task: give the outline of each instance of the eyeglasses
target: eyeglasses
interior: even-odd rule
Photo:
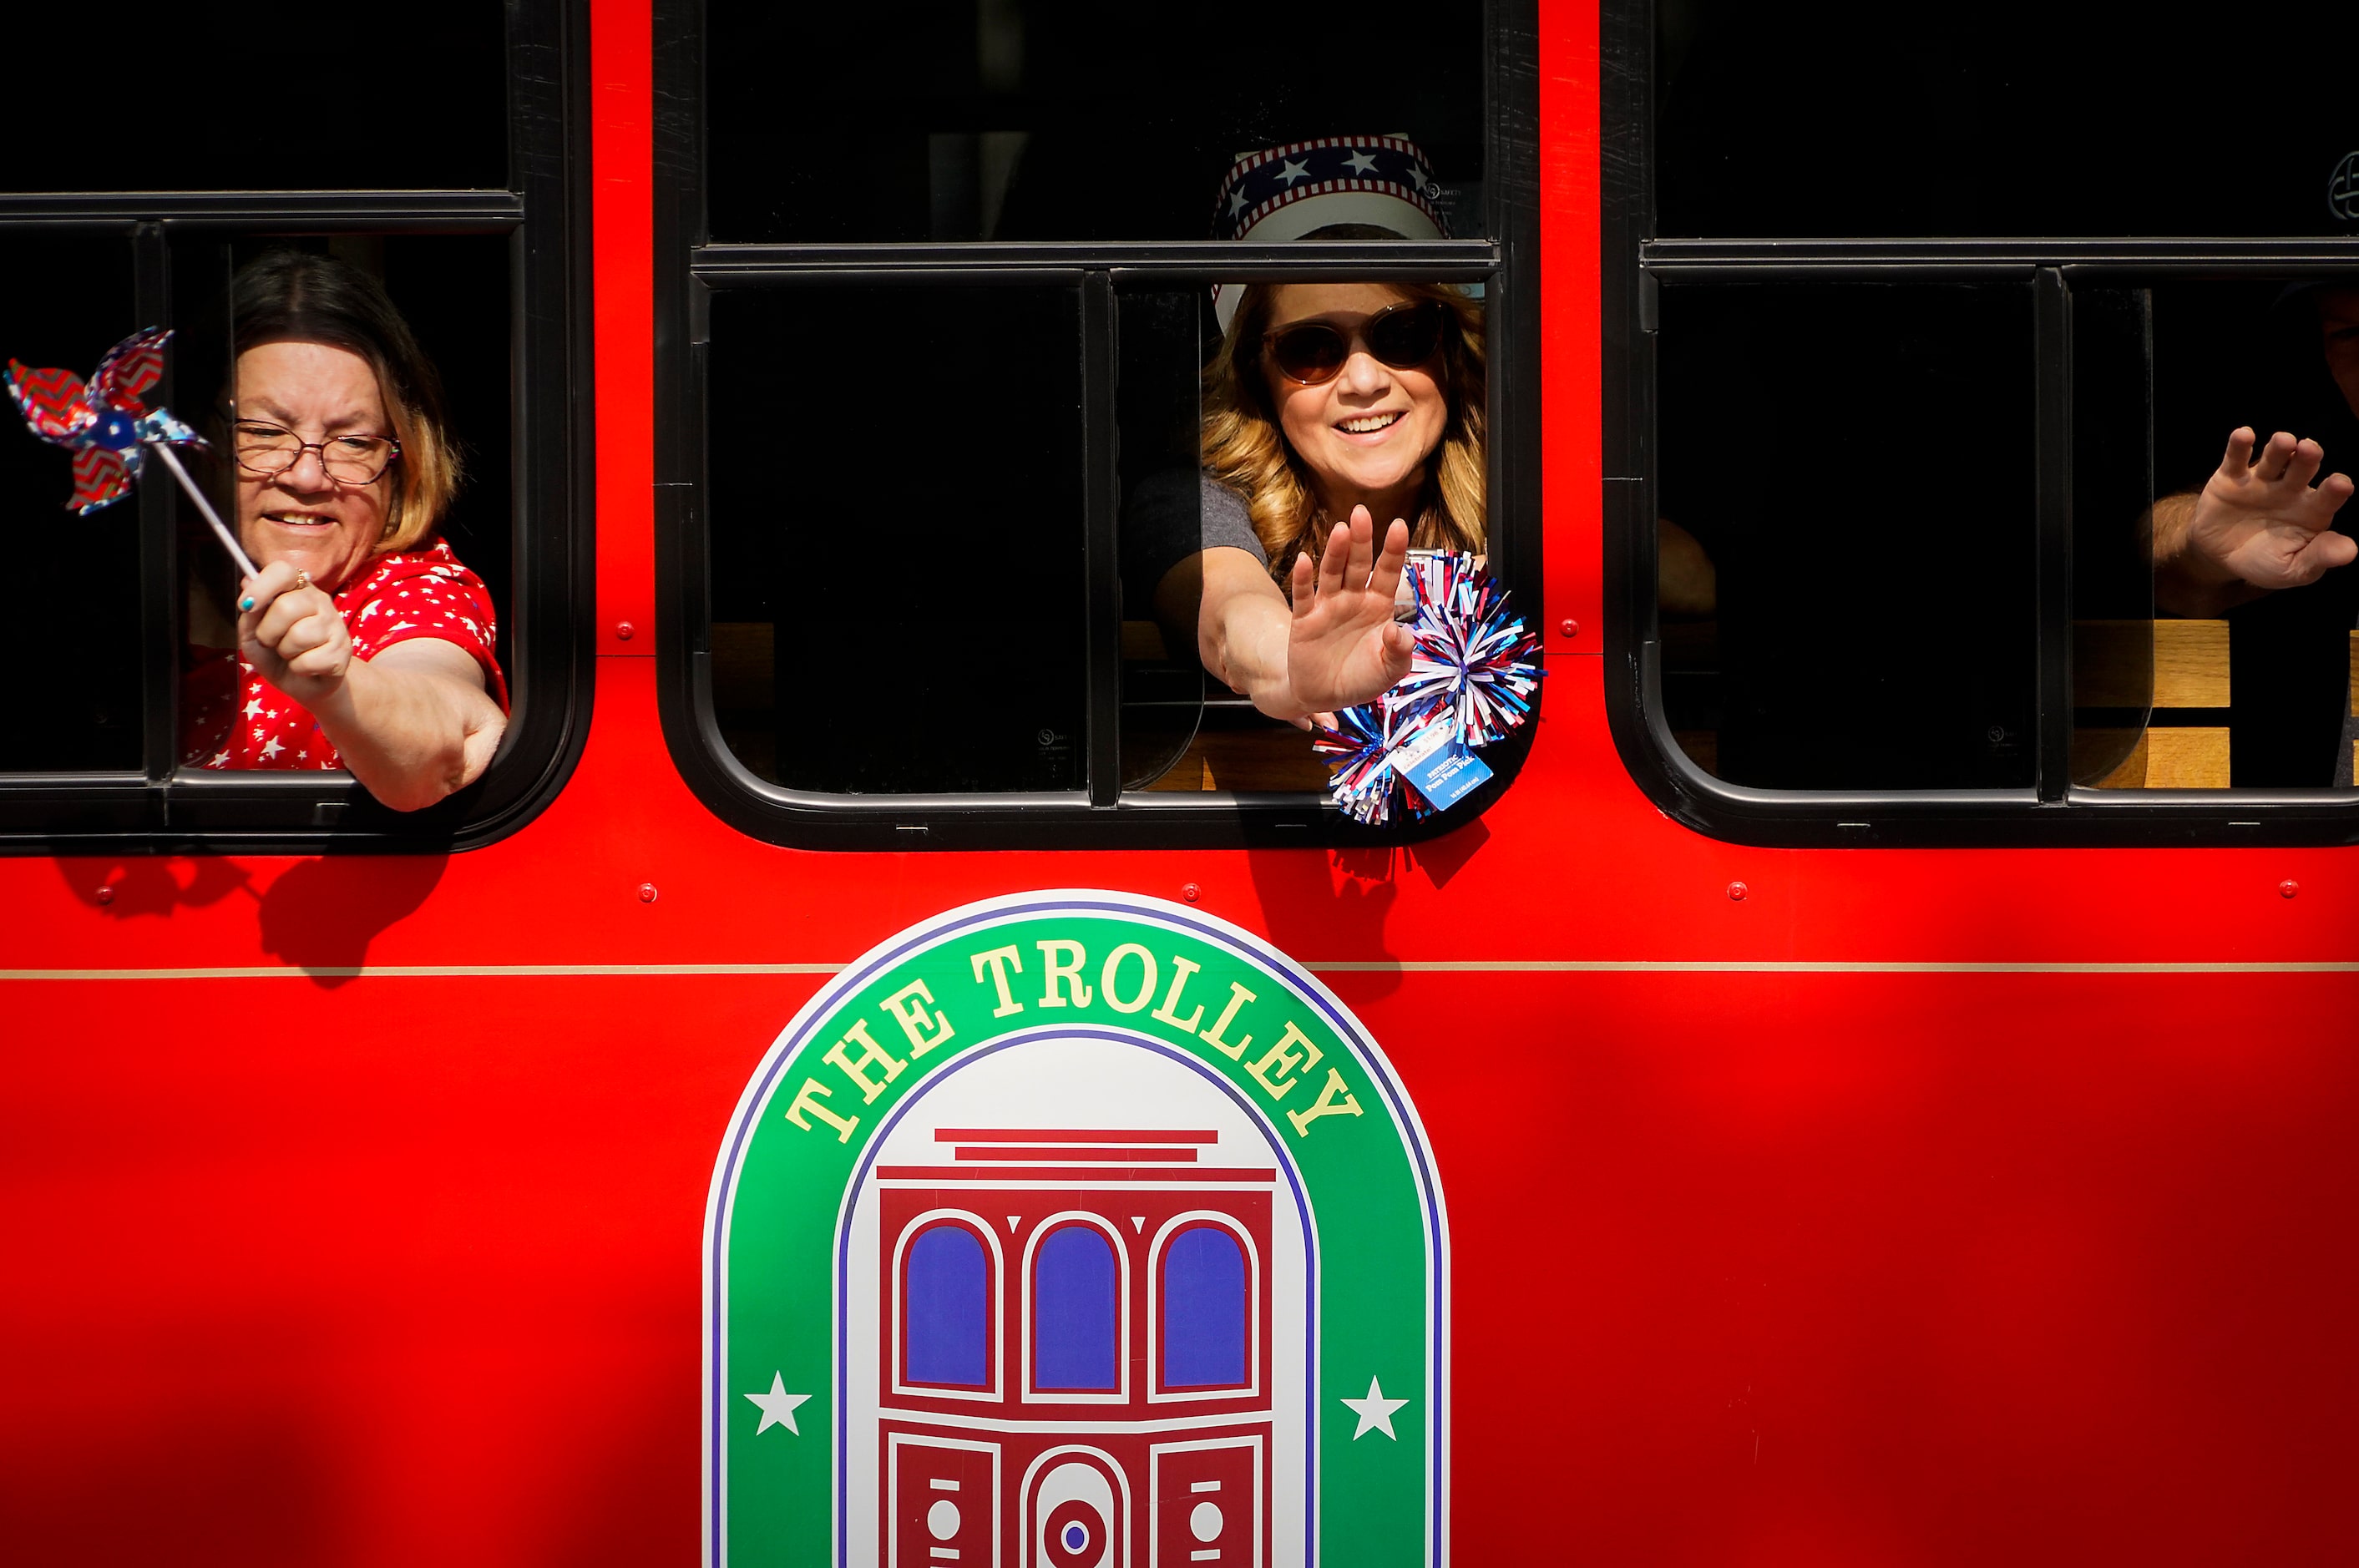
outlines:
[[[1283,376],[1302,386],[1317,386],[1333,379],[1343,371],[1356,345],[1363,344],[1377,361],[1396,370],[1419,367],[1432,358],[1440,347],[1445,320],[1443,307],[1434,300],[1392,306],[1367,318],[1356,334],[1346,334],[1341,328],[1322,321],[1306,321],[1274,330],[1265,335],[1266,349]]]
[[[373,435],[341,435],[312,442],[302,441],[297,433],[277,426],[255,422],[238,422],[233,429],[235,461],[249,474],[271,478],[291,470],[307,450],[317,452],[327,477],[345,485],[373,484],[400,453],[400,443],[391,438]]]

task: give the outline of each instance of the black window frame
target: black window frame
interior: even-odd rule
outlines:
[[[2203,278],[2325,277],[2359,271],[2359,241],[2304,237],[1745,238],[1657,238],[1654,232],[1654,0],[1600,0],[1603,502],[1608,724],[1631,776],[1666,814],[1716,839],[1770,846],[2282,844],[2359,843],[2359,794],[2325,789],[2101,789],[2072,785],[2072,398],[2071,342],[2073,288]],[[1732,784],[1702,771],[1676,744],[1665,717],[1658,627],[1655,336],[1663,284],[2028,283],[2034,289],[2038,574],[2037,773],[2031,789],[2001,790],[1777,790]]]
[[[507,189],[0,193],[0,231],[121,235],[133,246],[134,305],[140,324],[171,325],[173,242],[366,235],[506,234],[508,245],[511,458],[515,510],[510,602],[498,606],[508,637],[512,721],[483,779],[441,804],[408,814],[386,810],[345,772],[218,772],[179,766],[176,727],[183,595],[173,485],[153,474],[134,495],[139,541],[143,766],[136,770],[0,773],[0,853],[30,855],[435,853],[482,846],[518,830],[555,797],[583,747],[594,665],[590,611],[593,584],[589,238],[588,0],[507,0]]]
[[[1309,844],[1416,842],[1465,825],[1509,787],[1531,745],[1531,724],[1484,754],[1495,777],[1465,802],[1418,823],[1371,830],[1310,793],[1124,791],[1119,788],[1120,620],[1114,413],[1116,296],[1228,280],[1412,280],[1485,283],[1492,560],[1529,624],[1543,625],[1540,589],[1537,0],[1486,0],[1484,238],[1432,242],[1230,244],[1217,241],[712,244],[704,220],[703,0],[658,0],[656,170],[657,572],[659,710],[673,760],[696,796],[720,818],[754,837],[804,848],[869,849]],[[1062,794],[833,795],[791,789],[759,779],[736,759],[721,735],[711,695],[711,595],[704,522],[705,389],[712,294],[721,289],[951,284],[1075,286],[1082,295],[1088,661],[1086,788]]]

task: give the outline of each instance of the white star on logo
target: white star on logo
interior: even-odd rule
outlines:
[[[783,1373],[775,1372],[771,1389],[766,1393],[748,1393],[743,1396],[756,1405],[762,1411],[762,1418],[756,1429],[756,1436],[775,1425],[783,1424],[792,1434],[800,1435],[794,1411],[813,1396],[788,1393],[783,1389]]]
[[[1406,1399],[1386,1399],[1382,1393],[1377,1377],[1372,1376],[1367,1398],[1360,1399],[1345,1398],[1341,1400],[1358,1416],[1358,1424],[1353,1435],[1353,1442],[1372,1430],[1379,1430],[1389,1439],[1398,1441],[1391,1421],[1393,1414],[1409,1402]]]
[[[1375,160],[1373,156],[1363,150],[1355,150],[1344,161],[1355,172],[1361,174],[1372,173],[1375,167]]]
[[[1283,159],[1278,180],[1282,185],[1293,180],[1308,179],[1307,160],[1299,162]]]
[[[249,701],[245,710],[246,717],[253,717],[258,714],[262,710],[263,705],[258,697]]]
[[[1244,210],[1248,203],[1242,188],[1231,191],[1229,206],[1229,215],[1234,216]]]
[[[261,749],[260,755],[266,759],[274,757],[285,748],[278,740],[273,737]]]

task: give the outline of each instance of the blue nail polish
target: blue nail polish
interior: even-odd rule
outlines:
[[[242,598],[239,604],[240,612],[249,612],[254,608],[255,601],[252,596]]]

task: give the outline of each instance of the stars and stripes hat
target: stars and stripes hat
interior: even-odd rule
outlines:
[[[1213,237],[1230,240],[1287,241],[1337,224],[1371,225],[1406,239],[1446,239],[1449,232],[1436,204],[1441,193],[1423,150],[1404,136],[1337,136],[1287,144],[1239,156],[1222,183],[1213,221]],[[1244,285],[1223,282],[1213,287],[1215,310],[1224,332],[1234,317]]]

